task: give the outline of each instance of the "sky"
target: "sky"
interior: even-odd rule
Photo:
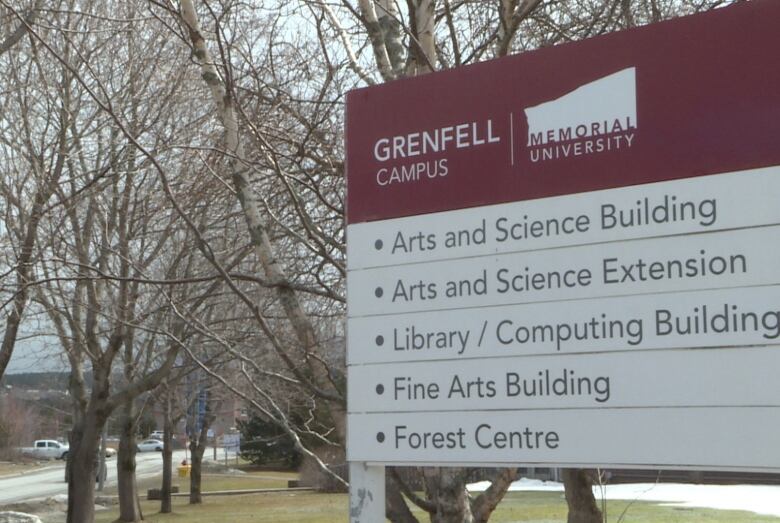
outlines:
[[[24,338],[20,337],[17,342],[6,372],[8,374],[39,372],[68,371],[68,367],[59,349],[55,338],[51,337],[46,337]]]

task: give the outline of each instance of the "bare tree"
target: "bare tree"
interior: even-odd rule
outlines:
[[[347,90],[593,36],[725,4],[717,0],[501,0],[493,3],[474,0],[354,0],[245,3],[232,0],[131,1],[116,9],[92,0],[35,0],[23,6],[0,0],[0,63],[4,71],[0,101],[0,208],[7,224],[0,229],[0,293],[5,323],[0,358],[0,376],[8,362],[30,299],[48,315],[72,369],[70,389],[75,414],[68,521],[92,520],[92,470],[99,432],[112,411],[124,414],[120,464],[121,520],[141,520],[134,475],[135,398],[161,383],[185,356],[205,378],[227,388],[285,431],[305,454],[337,482],[346,482],[320,455],[344,455],[346,403],[344,339],[345,277],[343,106]],[[434,521],[487,521],[518,472],[510,467],[490,475],[491,487],[475,497],[464,488],[472,473],[455,467],[420,470],[426,488],[421,496],[391,470],[387,512],[393,521],[417,521],[409,506],[416,505]],[[566,473],[567,499],[578,521],[598,520],[586,471]],[[88,387],[85,377],[91,370],[95,383]],[[308,416],[290,417],[291,410],[304,411]]]
[[[5,224],[0,227],[0,235],[7,235],[14,252],[13,258],[6,261],[7,271],[3,271],[1,288],[9,294],[0,307],[4,317],[4,330],[0,347],[0,378],[4,374],[13,352],[30,295],[30,283],[40,222],[62,176],[70,146],[67,140],[67,132],[70,125],[71,102],[68,91],[73,81],[72,75],[64,68],[58,68],[56,79],[50,77],[42,89],[28,86],[27,78],[42,78],[40,56],[36,47],[30,47],[27,53],[12,53],[2,56],[6,50],[19,42],[36,16],[42,2],[37,1],[25,18],[5,41],[0,44],[0,59],[5,61],[4,68],[9,88],[3,99],[0,115],[0,149],[5,158],[3,171],[0,177],[0,199],[6,202],[4,210]],[[5,281],[11,274],[15,279],[13,286],[6,286]],[[49,85],[57,86],[58,92],[50,92]]]
[[[167,51],[149,31],[136,38],[134,13],[117,22],[124,30],[114,32],[96,31],[98,25],[111,16],[92,5],[80,5],[81,11],[71,3],[61,19],[50,20],[50,32],[39,33],[16,11],[35,44],[32,56],[33,70],[61,89],[45,93],[62,106],[57,145],[60,161],[44,181],[66,177],[67,184],[48,183],[33,209],[40,209],[53,194],[59,203],[46,209],[49,214],[43,233],[48,239],[41,249],[35,288],[37,302],[46,310],[71,365],[70,391],[75,415],[69,459],[69,521],[91,521],[93,513],[94,465],[99,434],[109,414],[122,405],[124,411],[119,461],[121,519],[128,521],[141,520],[134,478],[134,398],[153,388],[165,377],[176,359],[179,343],[159,345],[159,327],[171,298],[157,282],[148,284],[145,279],[156,274],[163,276],[182,259],[174,254],[189,251],[185,237],[176,235],[177,221],[154,196],[158,191],[137,153],[139,140],[160,148],[173,121],[171,112],[160,108],[175,100],[169,77],[145,54],[141,61],[136,54]],[[22,145],[37,143],[36,131],[46,128],[31,118],[21,128]],[[19,270],[27,270],[18,300],[31,284],[30,263],[19,263]],[[112,386],[115,363],[122,363],[124,382]],[[65,80],[55,83],[47,78],[51,62]],[[98,50],[114,52],[102,61],[91,58]],[[154,76],[155,71],[163,81],[141,84],[141,79]],[[152,122],[162,134],[147,135]],[[94,382],[86,384],[85,370],[91,370]],[[119,129],[110,127],[121,116]],[[34,94],[25,92],[26,99],[35,100]],[[123,57],[118,67],[111,61]]]
[[[6,53],[22,40],[27,31],[27,27],[33,24],[44,2],[43,0],[36,0],[27,10],[23,21],[18,22],[14,16],[10,16],[0,13],[0,20],[6,19],[10,19],[15,28],[11,29],[5,37],[0,42],[0,55]]]

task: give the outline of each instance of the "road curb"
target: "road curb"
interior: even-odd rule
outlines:
[[[213,491],[201,492],[201,496],[226,496],[252,494],[269,493],[300,492],[314,491],[314,487],[296,487],[292,488],[276,488],[254,489],[241,489],[235,490]],[[186,492],[187,493],[181,493],[171,494],[172,497],[189,497],[190,493]]]

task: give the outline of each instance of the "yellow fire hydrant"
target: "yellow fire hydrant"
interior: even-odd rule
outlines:
[[[189,477],[191,469],[191,464],[190,466],[185,458],[177,469],[178,471],[178,477],[183,478]]]

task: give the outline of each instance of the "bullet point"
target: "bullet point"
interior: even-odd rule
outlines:
[[[377,441],[380,443],[384,442],[385,438],[385,436],[383,432],[378,432],[376,436]]]
[[[374,245],[376,250],[381,250],[383,247],[383,242],[381,239],[377,239]]]
[[[378,335],[377,337],[376,335],[375,341],[378,346],[382,346],[384,342],[384,338],[382,335]]]
[[[384,386],[382,384],[378,384],[376,387],[376,393],[380,395],[383,394],[384,390]]]
[[[381,287],[377,287],[375,290],[375,295],[377,298],[381,298],[383,295],[383,290]]]

